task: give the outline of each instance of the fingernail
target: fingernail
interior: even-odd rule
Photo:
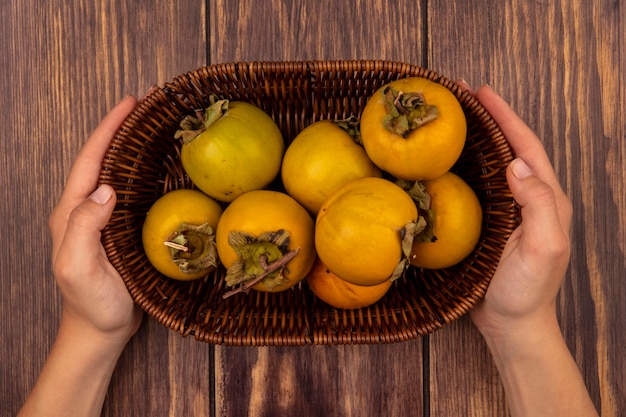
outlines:
[[[109,201],[112,196],[112,189],[107,186],[102,185],[96,189],[88,198],[101,205],[105,204]]]
[[[155,84],[154,84],[147,90],[142,98],[143,99],[144,99],[150,95],[150,94],[159,89],[159,86]]]
[[[522,180],[534,174],[525,162],[521,158],[516,158],[510,163],[510,167],[515,177]]]
[[[466,88],[471,89],[471,87],[467,81],[464,79],[462,78],[457,81],[458,84]]]
[[[471,94],[475,93],[474,92],[474,91],[467,81],[464,79],[459,79],[456,81],[458,86],[462,89],[461,90],[469,92]]]

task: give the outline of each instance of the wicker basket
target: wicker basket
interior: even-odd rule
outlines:
[[[118,195],[118,204],[103,234],[103,243],[110,261],[121,275],[136,303],[160,323],[185,336],[192,335],[198,340],[214,344],[243,345],[278,345],[380,343],[407,341],[432,332],[465,314],[485,293],[506,241],[519,222],[519,212],[505,180],[505,168],[512,158],[512,153],[501,131],[483,107],[470,95],[461,91],[455,83],[430,70],[407,64],[383,61],[311,61],[307,62],[261,62],[212,65],[179,76],[142,100],[117,133],[105,158],[99,181],[113,185]],[[344,118],[360,114],[368,97],[385,83],[405,76],[421,76],[441,83],[456,95],[465,111],[468,124],[468,137],[463,154],[453,169],[471,185],[481,201],[484,217],[482,236],[473,253],[461,263],[445,270],[427,271],[410,267],[405,276],[397,280],[384,298],[371,307],[355,310],[337,310],[316,298],[304,282],[289,290],[274,294],[254,291],[224,299],[223,269],[196,281],[180,282],[163,277],[149,263],[142,249],[141,228],[147,210],[158,197],[169,190],[194,187],[183,172],[179,159],[179,144],[172,137],[183,117],[207,106],[210,93],[229,99],[248,101],[264,109],[278,124],[288,142],[302,129],[315,120]]]

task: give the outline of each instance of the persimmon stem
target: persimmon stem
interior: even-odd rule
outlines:
[[[182,251],[187,252],[189,251],[189,248],[187,246],[168,241],[163,242],[164,245],[171,248]]]
[[[248,292],[251,288],[270,274],[282,268],[300,252],[300,248],[297,248],[284,254],[282,257],[271,263],[267,264],[267,256],[263,255],[259,257],[259,262],[265,271],[255,278],[224,294],[222,299],[225,299],[235,294],[242,292]]]
[[[402,104],[401,99],[404,95],[404,91],[399,91],[397,96],[395,100],[394,101],[394,105],[398,110],[401,114],[407,115],[411,112]]]

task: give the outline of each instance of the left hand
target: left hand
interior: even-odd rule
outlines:
[[[114,189],[107,185],[102,185],[96,189],[103,158],[115,133],[123,121],[138,103],[134,97],[128,97],[117,105],[102,121],[80,151],[73,165],[65,188],[58,204],[54,209],[49,220],[53,243],[52,258],[54,275],[63,297],[63,309],[61,326],[73,325],[84,331],[89,331],[123,346],[138,329],[142,318],[142,313],[133,301],[121,277],[110,263],[101,242],[101,231],[107,223],[115,206],[116,198]]]

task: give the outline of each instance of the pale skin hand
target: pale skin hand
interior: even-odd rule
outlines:
[[[507,180],[514,197],[521,207],[522,223],[514,232],[508,241],[484,299],[470,313],[473,322],[485,338],[503,382],[512,416],[598,416],[579,371],[566,345],[557,321],[556,298],[569,264],[572,205],[560,186],[549,159],[540,141],[527,125],[518,117],[505,101],[485,85],[473,93],[495,119],[505,135],[516,157],[507,170]],[[469,86],[461,82],[462,86],[470,91]]]
[[[130,96],[118,104],[103,120],[80,151],[72,168],[64,191],[49,220],[53,243],[52,259],[54,276],[63,296],[63,308],[59,330],[55,343],[34,388],[20,411],[19,416],[99,416],[110,379],[120,354],[140,325],[142,314],[131,298],[120,276],[109,262],[100,241],[101,233],[113,210],[116,199],[114,190],[108,186],[102,186],[96,190],[99,173],[104,155],[115,132],[127,115],[133,110],[138,101]]]

